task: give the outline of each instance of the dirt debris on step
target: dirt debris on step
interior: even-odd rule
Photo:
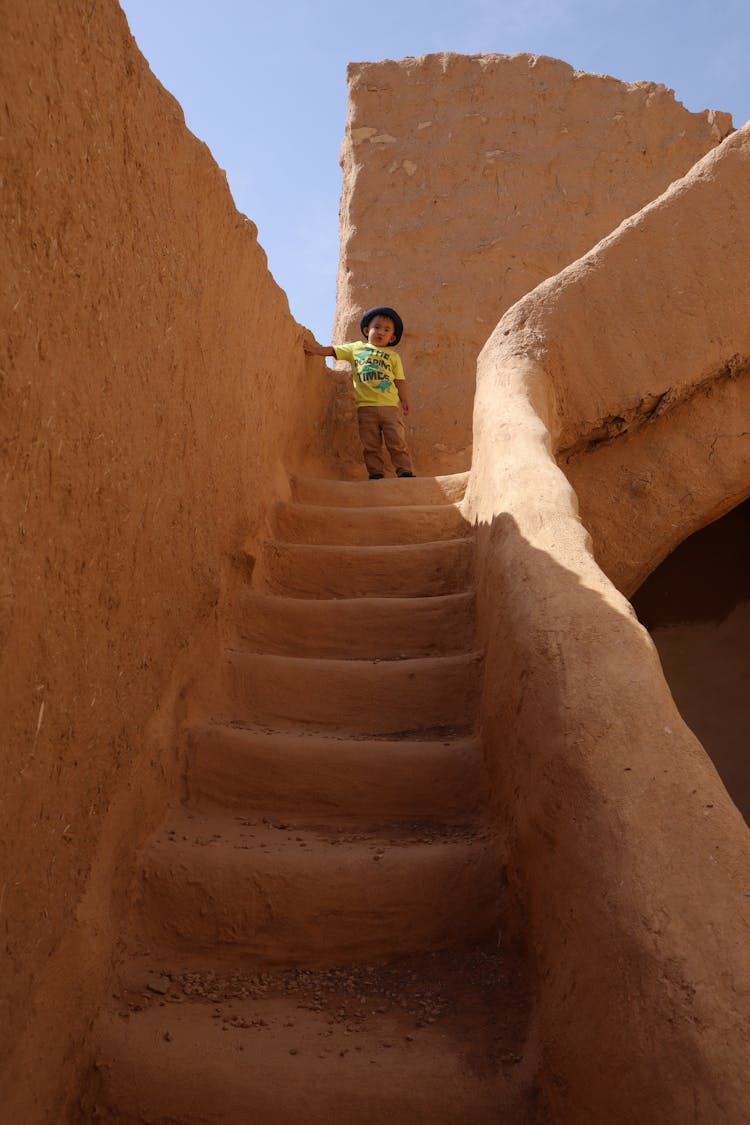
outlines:
[[[521,1060],[519,1045],[524,1043],[529,1003],[521,967],[513,955],[492,945],[409,957],[386,964],[312,968],[263,969],[240,967],[217,969],[195,967],[167,970],[162,966],[151,966],[139,985],[134,982],[118,991],[125,1004],[118,1013],[127,1020],[158,1005],[165,1010],[165,1030],[169,1030],[167,1012],[171,1004],[198,1003],[213,1009],[210,1017],[221,1029],[265,1035],[276,1026],[294,1034],[296,1022],[293,1012],[312,1013],[323,1021],[319,1037],[324,1042],[336,1038],[336,1051],[358,1050],[357,1039],[375,1036],[384,1048],[400,1044],[405,1048],[434,1026],[476,1043],[484,1065],[516,1066]],[[276,1010],[274,1000],[283,1002]]]
[[[380,733],[343,732],[339,730],[313,729],[293,723],[287,728],[241,719],[231,719],[216,725],[252,733],[272,736],[283,735],[299,740],[324,738],[333,741],[358,742],[391,742],[402,741],[419,742],[430,741],[443,742],[449,746],[453,741],[473,737],[475,733],[472,725],[419,727]]]

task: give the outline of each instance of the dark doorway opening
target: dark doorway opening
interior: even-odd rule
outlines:
[[[730,795],[750,824],[750,499],[682,542],[642,585],[631,600],[639,618],[653,636],[670,689],[682,715],[710,755]]]

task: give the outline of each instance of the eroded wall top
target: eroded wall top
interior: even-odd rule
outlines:
[[[340,220],[341,244],[335,339],[356,338],[360,310],[375,303],[393,303],[405,319],[406,331],[401,349],[413,393],[412,440],[420,472],[468,467],[476,357],[502,314],[521,296],[580,256],[627,217],[663,191],[732,129],[727,113],[688,113],[665,87],[644,82],[627,84],[605,76],[580,73],[561,61],[535,56],[439,54],[397,61],[352,64],[349,69],[349,112],[342,152],[344,178]],[[334,423],[341,423],[334,443],[341,457],[352,455],[349,399],[341,388]]]

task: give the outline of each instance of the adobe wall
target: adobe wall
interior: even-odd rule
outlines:
[[[374,304],[395,304],[406,322],[401,350],[412,389],[413,414],[407,423],[419,473],[469,468],[476,357],[500,317],[515,301],[578,257],[683,174],[731,129],[731,119],[724,113],[686,111],[665,87],[644,82],[628,84],[600,75],[580,73],[558,60],[522,54],[512,56],[435,54],[419,58],[349,65],[349,114],[342,148],[343,186],[340,214],[341,252],[334,337],[338,340],[357,338],[360,311]],[[349,389],[342,385],[332,407],[333,446],[343,463],[359,472]]]
[[[180,108],[152,76],[115,2],[29,0],[0,8],[3,179],[0,261],[3,504],[0,514],[0,788],[4,829],[0,841],[0,921],[3,951],[0,985],[0,1100],[5,1120],[32,1123],[65,1120],[64,1097],[74,1091],[77,1053],[106,978],[117,910],[138,847],[179,782],[179,730],[203,668],[214,660],[220,643],[224,600],[242,576],[233,561],[240,543],[260,543],[271,501],[284,485],[283,465],[293,449],[297,465],[312,448],[327,386],[305,379],[301,334],[269,272],[252,223],[236,211],[223,176],[204,145],[187,131]]]
[[[623,590],[632,588],[676,542],[748,493],[748,277],[741,265],[750,250],[750,215],[745,188],[750,157],[750,127],[744,128],[696,165],[684,179],[566,270],[525,297],[501,320],[479,358],[474,421],[476,444],[466,510],[478,524],[479,614],[487,646],[483,729],[498,815],[510,839],[509,881],[527,924],[526,940],[537,977],[540,1074],[555,1122],[585,1125],[699,1121],[732,1124],[745,1118],[750,1100],[750,900],[747,886],[750,834],[701,746],[677,711],[650,637],[593,556]]]
[[[597,560],[614,583],[627,594],[633,593],[656,565],[688,535],[735,505],[750,493],[746,439],[750,414],[750,328],[746,314],[750,290],[745,261],[750,238],[750,212],[746,205],[746,184],[750,166],[750,131],[746,125],[700,162],[692,172],[545,287],[543,298],[518,303],[507,329],[523,336],[523,348],[537,356],[551,374],[556,392],[555,424],[559,460],[579,496],[582,518],[593,536]],[[537,321],[537,309],[543,306],[543,327]]]

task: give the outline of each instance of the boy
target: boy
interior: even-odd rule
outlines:
[[[403,322],[395,310],[386,306],[369,309],[361,318],[360,328],[365,341],[324,347],[306,340],[302,343],[307,355],[328,356],[341,360],[348,360],[352,368],[359,433],[366,467],[371,480],[384,479],[384,464],[381,450],[383,438],[398,477],[413,477],[412,464],[406,442],[404,426],[400,413],[409,414],[409,406],[401,358],[393,349],[399,342],[403,333]]]

